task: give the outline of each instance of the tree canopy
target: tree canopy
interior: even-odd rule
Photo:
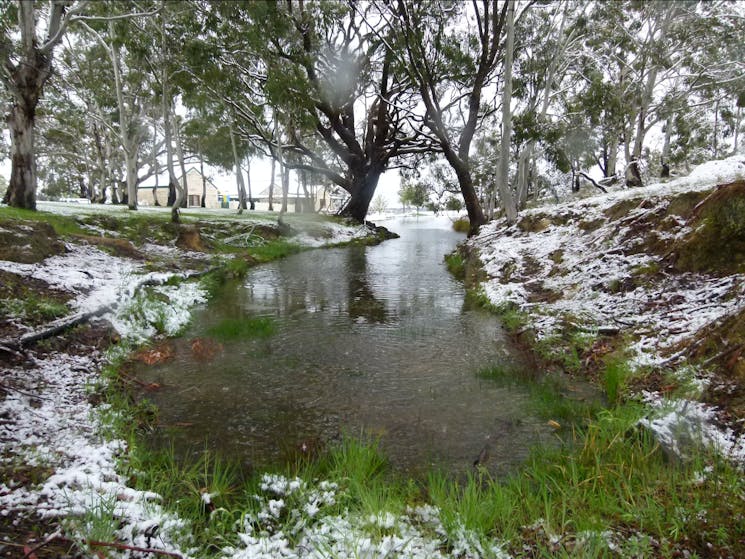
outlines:
[[[84,1],[52,2],[9,0],[0,4],[0,82],[5,93],[12,171],[4,202],[34,209],[39,179],[47,195],[73,193],[98,201],[127,202],[132,210],[137,208],[137,185],[167,167],[175,208],[184,201],[176,170],[189,156],[219,168],[241,170],[253,156],[273,158],[281,168],[284,185],[290,171],[339,188],[348,195],[341,214],[364,220],[382,175],[396,168],[430,191],[431,200],[466,206],[473,233],[488,219],[505,211],[510,219],[533,198],[563,193],[591,175],[641,185],[648,174],[740,151],[745,93],[742,5],[724,1],[632,0],[604,3],[495,0],[374,0],[369,2],[304,0],[212,2],[205,0]]]

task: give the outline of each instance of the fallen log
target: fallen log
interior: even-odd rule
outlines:
[[[25,334],[20,337],[18,345],[22,347],[47,338],[51,337],[77,325],[88,321],[92,318],[102,315],[112,309],[112,305],[105,305],[93,311],[77,314],[59,319],[47,324],[43,329]]]

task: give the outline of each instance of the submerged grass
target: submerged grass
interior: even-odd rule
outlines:
[[[491,380],[503,386],[517,386],[526,391],[529,397],[527,413],[531,413],[542,419],[555,421],[566,427],[578,424],[586,424],[602,407],[599,402],[585,399],[576,399],[567,395],[568,389],[566,381],[554,375],[544,375],[539,377],[527,375],[511,366],[498,365],[479,371],[478,375],[483,378]]]
[[[270,317],[241,317],[239,318],[231,318],[223,320],[218,324],[208,329],[208,334],[222,341],[227,341],[239,339],[258,338],[264,338],[269,337],[275,333],[276,329],[276,324]]]
[[[262,245],[249,248],[247,253],[259,263],[267,262],[288,256],[300,252],[303,248],[296,243],[291,242],[280,238]]]

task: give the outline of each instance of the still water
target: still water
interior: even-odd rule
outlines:
[[[527,391],[519,386],[504,386],[478,376],[478,371],[496,364],[521,365],[521,355],[510,344],[496,317],[467,305],[463,285],[449,275],[442,260],[464,237],[452,231],[448,218],[401,219],[384,224],[402,236],[373,247],[350,247],[309,251],[250,270],[243,282],[195,313],[192,327],[177,343],[175,360],[135,371],[139,377],[165,386],[150,396],[161,409],[160,420],[165,425],[183,425],[172,434],[181,448],[208,446],[257,469],[277,464],[346,436],[375,437],[394,468],[416,476],[434,468],[457,474],[468,471],[485,446],[488,450],[487,469],[499,475],[524,460],[531,445],[552,437],[544,422],[526,413]],[[194,360],[189,344],[221,320],[245,316],[273,318],[276,332],[268,338],[227,342],[214,360]]]

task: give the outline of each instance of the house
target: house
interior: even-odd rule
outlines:
[[[138,206],[150,206],[157,205],[168,206],[168,176],[159,178],[157,187],[154,182],[139,185],[137,190]],[[187,194],[187,207],[200,207],[203,190],[203,176],[196,168],[192,167],[186,172]],[[223,195],[210,179],[204,178],[205,196],[205,208],[218,208],[223,207]],[[179,180],[181,184],[181,176]]]
[[[337,188],[318,185],[310,185],[308,198],[303,192],[288,192],[287,207],[289,212],[297,213],[311,211],[315,212],[332,213],[339,209],[348,196]],[[269,210],[269,191],[268,187],[254,196],[255,209],[265,211]],[[280,211],[282,203],[282,190],[280,185],[275,185],[272,198],[273,210]],[[233,199],[231,195],[231,207],[233,207]]]

